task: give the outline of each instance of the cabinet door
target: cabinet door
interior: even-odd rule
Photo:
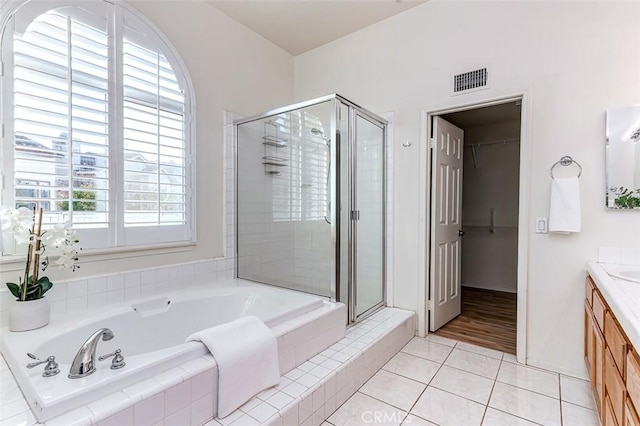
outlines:
[[[585,362],[589,376],[592,387],[595,382],[595,370],[593,366],[594,360],[594,341],[592,328],[593,319],[593,315],[590,307],[588,303],[585,303],[584,316],[584,352]]]
[[[593,341],[593,360],[592,367],[594,371],[593,376],[594,395],[598,411],[602,417],[603,412],[604,390],[604,350],[605,352],[604,338],[596,322],[592,316],[591,329]]]
[[[626,359],[627,363],[626,374],[627,372],[626,384],[628,395],[632,403],[636,407],[640,407],[640,364],[638,360],[637,348],[628,353],[628,355]]]
[[[619,426],[619,424],[613,414],[613,410],[612,405],[610,400],[607,396],[605,399],[604,412],[604,416],[603,426]]]
[[[605,327],[604,332],[606,344],[610,351],[613,359],[621,377],[625,378],[626,360],[628,345],[624,335],[610,311],[605,311]]]
[[[610,400],[612,409],[616,419],[621,423],[624,418],[624,410],[626,398],[626,391],[625,384],[616,366],[612,355],[608,348],[605,351],[605,367],[604,371],[605,377],[605,392],[608,400]]]
[[[630,399],[627,398],[625,406],[625,419],[624,426],[640,426],[640,420]]]

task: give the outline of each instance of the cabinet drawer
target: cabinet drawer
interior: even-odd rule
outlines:
[[[626,384],[629,397],[635,408],[640,407],[640,364],[638,361],[638,354],[634,351],[629,352],[627,358],[626,372],[627,376]]]
[[[604,320],[606,308],[604,307],[606,306],[603,300],[598,291],[593,291],[593,311],[596,322],[601,331],[605,330],[604,329]]]
[[[589,306],[593,306],[593,296],[595,285],[591,277],[587,276],[585,284],[585,299],[589,305]]]
[[[624,426],[640,426],[640,420],[636,412],[634,407],[629,398],[628,397],[626,401],[625,412],[625,419]]]
[[[625,384],[616,367],[612,356],[610,350],[605,350],[605,364],[604,368],[605,382],[605,397],[610,400],[613,413],[615,416],[616,420],[621,421],[624,419],[624,408],[626,401],[626,395]]]
[[[606,344],[609,348],[614,361],[622,378],[625,378],[626,358],[628,347],[625,337],[617,323],[610,312],[608,310],[605,314],[605,325],[604,332]]]

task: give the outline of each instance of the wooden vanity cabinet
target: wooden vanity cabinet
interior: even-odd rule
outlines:
[[[636,412],[634,407],[629,398],[627,398],[625,405],[625,417],[624,426],[640,426],[640,420]]]
[[[595,401],[601,422],[606,426],[640,426],[637,407],[640,406],[640,357],[629,341],[592,279],[588,275],[585,288],[585,309],[584,324],[585,328],[584,349],[584,355]]]

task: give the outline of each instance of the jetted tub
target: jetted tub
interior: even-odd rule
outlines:
[[[244,316],[255,315],[271,327],[324,306],[323,299],[301,293],[245,282],[238,280],[236,286],[213,289],[200,288],[161,296],[138,299],[92,311],[85,311],[54,318],[46,328],[16,334],[3,329],[2,352],[37,419],[42,422],[82,405],[101,398],[168,369],[209,352],[201,342],[185,343],[185,339],[194,332],[228,322]],[[96,372],[81,379],[69,379],[67,375],[76,352],[92,333],[103,327],[111,329],[115,335],[112,340],[98,342],[96,354]],[[41,375],[45,364],[28,370],[26,364],[33,361],[26,356],[29,351],[42,360],[53,354],[59,364],[60,374],[45,379]],[[110,353],[120,348],[127,364],[123,369],[110,370],[111,358],[98,363],[97,356]]]

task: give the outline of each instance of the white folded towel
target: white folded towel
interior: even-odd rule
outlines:
[[[579,180],[576,176],[572,178],[556,178],[552,181],[550,203],[549,226],[549,232],[565,233],[576,232],[580,232],[581,228],[581,218],[580,195]]]
[[[254,316],[247,316],[222,325],[199,331],[189,336],[186,341],[199,341],[205,344],[213,356],[218,366],[218,417],[222,418],[227,416],[258,393],[268,388],[279,384],[280,378],[276,338],[268,327],[258,318]]]

